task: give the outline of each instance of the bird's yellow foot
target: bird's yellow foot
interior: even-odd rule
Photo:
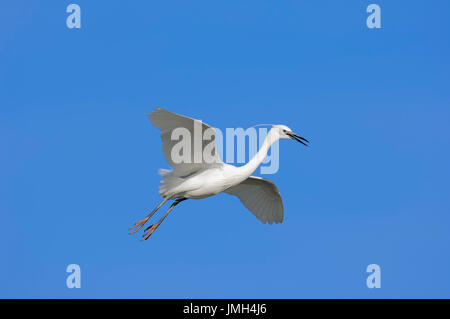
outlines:
[[[155,224],[150,226],[145,229],[146,233],[143,236],[142,240],[147,240],[149,238],[159,225],[160,224]]]
[[[131,230],[136,227],[138,227],[133,231],[129,233],[132,234],[136,233],[139,229],[143,227],[146,222],[148,221],[149,217],[147,217],[137,222],[135,225],[128,229]]]

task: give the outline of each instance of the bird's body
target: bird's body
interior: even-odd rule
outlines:
[[[195,199],[200,199],[215,195],[222,192],[231,187],[238,184],[248,177],[241,175],[234,165],[224,164],[216,164],[212,167],[204,169],[201,169],[197,172],[184,178],[180,178],[180,184],[160,194],[164,197],[169,196],[174,196]]]
[[[197,120],[172,113],[161,108],[157,108],[149,117],[153,124],[162,131],[161,136],[163,147],[163,152],[167,161],[173,168],[173,170],[161,169],[159,173],[162,177],[159,192],[163,199],[156,209],[145,218],[137,223],[131,228],[138,227],[132,233],[140,229],[155,212],[169,199],[174,199],[173,204],[158,223],[147,228],[148,232],[144,235],[144,239],[148,239],[149,237],[173,208],[180,202],[187,199],[200,199],[212,196],[223,192],[237,196],[246,207],[259,219],[264,223],[277,223],[283,221],[283,205],[278,189],[271,181],[251,175],[258,167],[266,156],[272,144],[281,139],[294,139],[305,145],[306,140],[294,133],[287,127],[283,125],[274,125],[267,135],[266,139],[255,156],[245,165],[238,167],[224,163],[219,158],[214,141],[215,133],[211,127]],[[201,133],[210,130],[211,138],[206,142],[202,140],[200,147],[191,147],[192,153],[188,162],[178,162],[174,160],[173,150],[177,140],[173,138],[177,129],[183,129],[190,134],[192,145],[195,145],[194,137],[200,128]],[[209,147],[210,156],[204,159],[205,150]]]

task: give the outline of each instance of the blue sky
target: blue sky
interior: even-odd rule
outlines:
[[[450,90],[450,29],[447,20],[449,1],[375,1],[381,8],[382,28],[377,30],[365,27],[367,1],[140,1],[75,1],[82,9],[82,28],[78,30],[66,28],[66,7],[71,1],[2,1],[0,8],[0,279],[0,298],[450,298],[450,215]],[[312,141],[308,149],[288,140],[280,143],[280,171],[268,177],[276,183],[284,199],[285,219],[281,225],[263,225],[234,198],[226,194],[181,204],[146,243],[126,231],[159,202],[157,168],[168,168],[162,154],[158,132],[145,116],[157,106],[200,119],[216,127],[247,127],[260,123],[286,124]],[[373,263],[381,266],[381,289],[366,288],[366,266]],[[66,288],[67,264],[81,265],[81,289]]]

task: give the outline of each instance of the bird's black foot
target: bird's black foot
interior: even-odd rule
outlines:
[[[146,228],[145,231],[146,232],[143,236],[142,240],[147,240],[157,228],[159,225],[160,224],[155,224],[153,225],[152,225]]]

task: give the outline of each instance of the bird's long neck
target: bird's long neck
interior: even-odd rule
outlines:
[[[279,136],[272,128],[268,133],[262,145],[259,150],[251,160],[247,164],[242,166],[238,168],[239,172],[243,176],[249,177],[258,167],[262,162],[266,156],[272,144],[279,140]]]

